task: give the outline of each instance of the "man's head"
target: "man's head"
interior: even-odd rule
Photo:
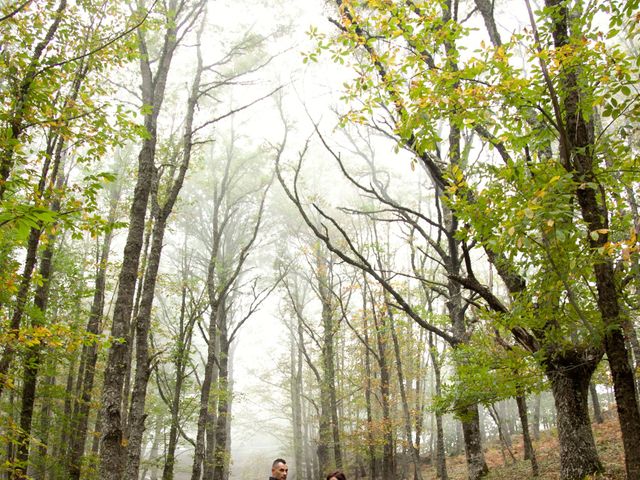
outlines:
[[[339,470],[336,471],[327,475],[326,479],[329,480],[346,480],[346,477],[344,473]]]
[[[271,475],[274,479],[279,480],[286,480],[288,473],[288,467],[284,459],[279,458],[273,461]]]

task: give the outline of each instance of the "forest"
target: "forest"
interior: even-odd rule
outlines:
[[[290,480],[318,480],[339,468],[349,480],[610,479],[640,480],[640,341],[640,0],[1,0],[0,15],[0,480],[266,480],[275,458],[286,458]],[[603,427],[613,432],[609,444],[599,440]]]

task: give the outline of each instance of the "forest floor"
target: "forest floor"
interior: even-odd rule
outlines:
[[[594,424],[593,428],[600,459],[605,469],[605,473],[598,478],[602,480],[625,480],[624,459],[623,450],[617,418],[614,412],[609,412],[603,424]],[[485,452],[485,456],[490,470],[487,480],[523,480],[532,478],[530,462],[522,460],[523,455],[522,440],[520,436],[513,436],[513,444],[512,451],[517,460],[514,464],[506,450],[506,463],[499,444],[491,444]],[[534,442],[534,447],[540,471],[539,480],[551,480],[559,479],[559,451],[557,437],[555,432],[541,432],[540,439]],[[447,458],[447,467],[450,480],[467,480],[466,464],[464,455]],[[430,467],[423,472],[424,480],[436,480],[435,468]]]

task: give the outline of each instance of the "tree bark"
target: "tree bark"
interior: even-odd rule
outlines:
[[[60,460],[59,456],[60,452],[55,452],[50,449],[52,433],[51,428],[52,406],[53,402],[51,398],[43,398],[40,414],[40,444],[37,449],[38,457],[34,470],[36,478],[46,480],[48,471],[53,463]],[[52,389],[55,385],[56,376],[55,375],[55,366],[50,363],[47,367],[54,370],[53,374],[49,373],[44,382],[47,389]],[[54,461],[50,461],[50,454]],[[54,478],[51,474],[48,478]],[[73,362],[71,366],[73,369]]]
[[[601,184],[594,170],[594,150],[595,140],[593,123],[585,117],[581,97],[582,89],[579,83],[579,67],[572,67],[568,61],[563,67],[560,74],[562,87],[561,100],[563,104],[565,121],[560,118],[556,119],[567,132],[560,131],[560,152],[563,165],[568,172],[572,174],[578,186],[575,192],[583,220],[588,228],[587,239],[591,249],[595,252],[609,242],[609,216],[606,203],[601,198],[599,188]],[[620,296],[616,286],[615,274],[611,257],[602,256],[594,262],[593,267],[597,292],[597,304],[605,330],[604,345],[612,376],[625,454],[625,465],[628,478],[640,478],[640,411],[636,394],[634,376],[630,366],[628,353],[622,330],[624,321],[620,308]],[[554,44],[557,49],[565,47],[570,43],[572,21],[567,6],[560,0],[546,0],[545,5],[555,11],[551,18]]]
[[[383,449],[382,456],[381,474],[383,479],[390,479],[395,478],[395,465],[394,444],[393,440],[394,436],[392,427],[390,399],[390,385],[391,381],[388,362],[387,346],[388,348],[387,324],[381,313],[376,310],[375,305],[375,298],[372,292],[370,300],[372,308],[372,313],[377,349],[376,359],[378,363],[380,378],[380,401],[382,409],[382,416],[381,420],[382,426],[382,445]]]
[[[31,229],[28,240],[25,261],[17,294],[14,310],[11,319],[9,330],[0,361],[0,396],[1,398],[5,385],[9,382],[8,373],[14,358],[16,349],[14,344],[19,336],[19,332],[27,301],[32,277],[37,261],[37,249],[39,244],[41,232],[39,229]]]
[[[125,474],[126,478],[137,478],[138,474],[145,417],[144,410],[146,399],[146,391],[150,373],[148,341],[155,290],[167,223],[182,188],[191,158],[194,115],[200,92],[200,87],[203,65],[200,49],[201,28],[198,34],[198,55],[196,71],[187,105],[185,124],[182,140],[182,158],[178,166],[174,164],[170,169],[168,194],[162,205],[156,205],[158,215],[153,227],[151,244],[141,297],[140,307],[136,320],[136,371],[129,418],[129,436]]]
[[[420,464],[419,451],[413,441],[412,425],[406,391],[402,361],[399,342],[395,328],[394,317],[391,311],[391,306],[387,304],[391,334],[393,342],[400,393],[401,397],[402,409],[404,419],[406,440],[411,458],[413,463],[413,471],[414,480],[422,480]]]
[[[292,340],[290,346],[290,368],[291,372],[290,381],[290,392],[292,415],[293,445],[294,447],[294,463],[296,470],[296,476],[291,480],[304,480],[304,475],[303,446],[304,442],[303,433],[302,405],[303,389],[303,354],[301,350],[301,345],[304,340],[303,333],[303,326],[299,317],[296,316],[295,324],[290,324],[290,337]]]
[[[31,439],[31,431],[36,393],[38,375],[42,359],[42,351],[44,346],[39,342],[27,348],[24,370],[21,401],[20,430],[17,440],[16,466],[12,474],[13,479],[20,480],[26,477]],[[31,326],[35,328],[43,326],[47,310],[53,266],[54,249],[56,242],[56,235],[52,234],[48,244],[42,253],[40,264],[39,273],[41,280],[35,292],[33,302],[35,313],[31,318]],[[49,143],[51,152],[54,158],[51,173],[51,181],[59,189],[63,188],[64,177],[61,171],[63,159],[63,149],[64,143],[63,138],[54,133]],[[55,197],[51,200],[50,207],[53,212],[59,212],[61,204],[59,197]],[[42,230],[33,228],[31,234],[38,233],[30,237],[37,246]],[[40,185],[44,187],[44,181],[48,175],[48,168],[46,164],[41,175]],[[79,75],[80,82],[84,76]]]
[[[112,320],[111,337],[114,341],[110,347],[104,375],[101,418],[102,424],[99,473],[101,480],[121,480],[124,462],[122,443],[123,436],[122,413],[124,376],[127,372],[130,340],[128,336],[143,240],[148,201],[156,172],[155,159],[157,140],[157,121],[162,106],[168,74],[178,40],[177,27],[180,23],[172,19],[167,23],[162,50],[157,61],[157,69],[154,76],[151,69],[151,61],[142,29],[138,30],[143,103],[151,108],[144,116],[144,124],[147,134],[138,157],[138,172],[129,217],[129,227],[124,249],[122,266],[118,279],[118,287]],[[167,12],[176,12],[178,0],[171,0]]]
[[[534,399],[533,414],[533,420],[532,424],[533,440],[539,440],[540,436],[540,416],[541,400],[541,396],[539,393],[535,395]]]
[[[593,407],[593,418],[596,423],[600,424],[604,421],[601,410],[599,400],[595,383],[590,382],[589,389]]]
[[[227,446],[228,440],[227,429],[230,418],[230,402],[232,393],[229,389],[229,360],[230,348],[228,336],[227,321],[227,315],[219,316],[218,333],[220,345],[218,391],[218,406],[216,418],[215,435],[215,445],[213,459],[214,466],[212,480],[225,480],[225,473],[228,471],[229,459],[227,455]]]
[[[464,438],[465,454],[467,462],[468,474],[470,480],[476,480],[485,476],[488,472],[488,468],[485,461],[480,438],[480,431],[478,405],[475,403],[471,405],[462,405],[456,408],[457,414],[461,416],[462,429]]]
[[[524,455],[524,460],[530,460],[532,471],[532,476],[535,477],[539,476],[539,469],[529,430],[527,407],[526,399],[523,393],[516,396],[516,401],[523,435]]]
[[[20,427],[20,433],[17,439],[16,467],[11,475],[14,480],[27,479],[27,470],[31,440],[31,429],[36,393],[37,381],[42,355],[42,344],[37,344],[28,348],[25,362],[21,400]],[[32,321],[33,327],[42,325],[47,307],[52,270],[52,263],[55,243],[53,238],[43,253],[40,268],[42,282],[35,292],[34,305],[37,311]]]
[[[441,412],[435,412],[436,430],[436,444],[435,448],[436,456],[436,477],[442,480],[448,480],[444,442],[444,435],[442,417]],[[429,333],[428,342],[429,340],[429,351],[432,361],[432,365],[434,374],[435,390],[435,395],[438,396],[442,395],[441,369],[439,357],[437,353],[437,347],[434,341],[432,333]]]
[[[560,448],[561,480],[581,480],[588,476],[602,472],[603,468],[598,456],[591,427],[588,411],[588,391],[590,379],[597,364],[598,357],[594,358],[587,353],[582,358],[582,362],[577,362],[575,358],[564,358],[549,359],[545,366],[546,372],[551,384],[557,413],[557,425]]]
[[[211,314],[209,322],[208,335],[207,357],[204,376],[201,388],[199,413],[197,425],[196,444],[194,454],[192,469],[191,480],[200,480],[205,454],[205,439],[206,425],[209,415],[211,388],[218,371],[219,345],[216,325],[218,316],[222,314],[223,306],[214,298],[211,307]],[[209,289],[211,293],[216,291],[212,284]]]
[[[67,472],[70,480],[79,480],[86,442],[90,409],[90,404],[92,399],[95,376],[95,369],[98,357],[98,348],[95,342],[83,345],[81,356],[81,374],[77,382],[80,387],[79,394],[74,407],[73,430],[71,431],[69,453],[67,463]],[[111,230],[105,233],[101,250],[97,260],[97,269],[92,303],[86,329],[87,334],[97,337],[101,330],[105,299],[107,268],[113,234]],[[110,202],[110,209],[107,224],[112,225],[116,219],[116,212],[121,190],[120,185],[112,194]]]
[[[175,455],[178,439],[178,432],[180,417],[180,401],[182,394],[183,383],[186,377],[185,373],[191,341],[194,324],[197,316],[192,313],[187,320],[186,306],[187,298],[187,276],[186,271],[183,271],[183,283],[181,291],[181,305],[179,319],[178,337],[176,342],[175,359],[175,382],[169,406],[171,417],[168,440],[162,474],[162,480],[173,480],[174,476],[175,459]],[[185,264],[182,268],[186,268]]]
[[[373,433],[373,411],[371,398],[372,396],[372,379],[371,356],[371,351],[369,345],[369,327],[368,322],[366,294],[363,297],[364,334],[365,350],[365,373],[366,377],[365,390],[365,399],[367,426],[367,450],[369,469],[369,476],[370,480],[377,478],[377,470],[376,451],[375,447],[376,443]]]

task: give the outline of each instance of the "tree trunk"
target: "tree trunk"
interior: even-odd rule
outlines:
[[[67,463],[67,472],[70,480],[79,480],[86,442],[89,416],[95,377],[95,368],[98,357],[98,346],[93,342],[83,346],[81,354],[81,378],[80,374],[77,383],[80,387],[78,397],[75,402],[73,422],[74,426],[71,432],[69,452]],[[105,299],[107,266],[113,234],[111,230],[105,234],[100,254],[97,260],[97,270],[93,298],[86,330],[90,336],[97,336],[101,330]],[[110,203],[110,210],[107,224],[112,225],[116,219],[116,211],[120,196],[121,188],[113,192]]]
[[[214,375],[217,376],[218,342],[218,337],[216,325],[217,321],[217,317],[221,314],[223,307],[218,303],[212,302],[210,321],[208,330],[209,338],[208,337],[207,358],[204,376],[201,388],[200,405],[197,427],[196,441],[192,469],[191,480],[200,480],[205,454],[205,435],[209,413],[209,406],[212,386]]]
[[[173,480],[174,476],[175,456],[176,446],[177,448],[180,407],[180,402],[183,384],[185,377],[185,369],[192,333],[193,325],[196,319],[194,315],[190,316],[189,321],[185,323],[187,293],[185,273],[183,273],[183,282],[181,294],[181,306],[179,318],[179,337],[176,343],[177,347],[175,357],[175,383],[169,407],[171,416],[168,441],[162,475],[162,480]]]
[[[524,460],[530,460],[532,469],[532,476],[536,478],[539,474],[539,469],[529,430],[528,417],[526,401],[524,394],[516,395],[516,401],[522,429],[524,450]]]
[[[631,319],[627,317],[624,320],[623,327],[626,338],[630,346],[631,351],[633,354],[633,358],[632,367],[635,372],[640,372],[640,341],[639,343],[635,327]],[[634,258],[634,265],[633,269],[637,279],[640,279],[640,267],[638,259]],[[636,374],[636,394],[639,399],[640,397],[640,375]],[[640,291],[636,290],[636,297],[640,298]],[[638,229],[640,229],[640,220],[637,220]]]
[[[579,80],[579,68],[567,61],[560,71],[562,89],[562,101],[565,120],[558,118],[559,122],[566,122],[560,136],[560,152],[563,166],[572,175],[578,186],[574,194],[580,207],[581,214],[589,232],[599,232],[595,236],[587,233],[587,240],[592,251],[596,252],[609,242],[609,215],[607,206],[601,199],[600,183],[594,169],[594,146],[596,142],[593,123],[584,114],[584,102],[581,98],[582,89]],[[612,374],[618,414],[625,454],[626,473],[628,478],[640,478],[640,411],[636,395],[634,375],[630,366],[628,353],[622,330],[624,321],[620,308],[620,299],[611,257],[602,256],[593,262],[593,270],[597,292],[597,304],[605,329],[605,350]],[[572,20],[567,5],[560,0],[546,0],[544,4],[557,10],[552,19],[552,29],[554,44],[558,50],[570,44]]]
[[[13,471],[13,479],[20,480],[26,477],[31,440],[31,431],[38,377],[42,356],[43,345],[39,343],[28,348],[24,367],[22,397],[20,420],[20,432],[17,438],[18,447],[16,457],[17,468]],[[34,301],[35,313],[32,317],[32,328],[43,326],[49,298],[50,285],[53,269],[53,258],[55,242],[55,235],[53,235],[42,255],[39,273],[41,281],[35,292]],[[51,211],[59,211],[61,202],[54,200]],[[61,182],[56,182],[58,189],[62,186]]]
[[[215,393],[209,397],[209,407],[205,432],[205,444],[202,473],[202,480],[212,480],[215,463],[215,433],[217,422],[217,415],[219,399],[219,367],[216,365],[212,382],[215,387]]]
[[[122,419],[123,387],[124,378],[128,368],[127,361],[129,354],[129,340],[128,335],[144,234],[148,200],[156,172],[155,163],[155,155],[157,142],[157,122],[164,98],[167,77],[178,39],[176,29],[179,22],[169,21],[165,32],[163,49],[157,61],[158,68],[153,76],[143,30],[138,30],[143,104],[152,107],[144,116],[144,124],[147,134],[138,157],[138,172],[129,217],[129,227],[125,244],[112,322],[111,338],[115,340],[110,347],[104,375],[101,420],[102,424],[99,473],[101,480],[121,480],[124,461],[122,448],[123,430]],[[175,11],[176,3],[171,1],[168,11]]]
[[[465,453],[467,462],[468,474],[470,480],[477,480],[488,474],[488,468],[485,461],[480,436],[480,431],[478,405],[474,404],[466,406],[462,406],[457,409],[457,413],[465,420],[461,420],[464,439]]]
[[[534,399],[533,416],[532,429],[533,435],[533,439],[537,441],[540,439],[540,416],[541,400],[541,396],[539,393],[535,395]]]
[[[218,324],[220,347],[219,363],[220,367],[220,371],[218,383],[218,403],[217,416],[215,430],[215,446],[213,460],[214,466],[212,480],[224,480],[225,473],[228,469],[229,461],[227,457],[227,444],[228,440],[227,431],[227,425],[230,420],[230,398],[232,393],[229,389],[229,361],[230,347],[228,339],[227,322],[227,315],[220,315]]]
[[[561,480],[582,480],[586,477],[602,472],[603,468],[598,456],[594,440],[588,413],[588,391],[590,379],[597,364],[595,359],[584,356],[582,362],[572,361],[550,360],[546,365],[546,373],[551,383],[557,414],[557,425],[560,448]]]
[[[503,420],[495,406],[489,406],[487,410],[489,414],[493,419],[496,424],[498,432],[498,435],[501,447],[503,462],[506,465],[507,460],[504,451],[507,450],[512,461],[515,462],[515,457],[511,449],[511,442],[510,438],[506,433],[506,427]]]
[[[8,373],[12,363],[15,352],[15,343],[19,337],[19,333],[31,283],[32,276],[37,262],[37,251],[40,239],[41,230],[32,228],[28,239],[26,256],[22,273],[20,283],[16,297],[14,310],[11,319],[9,330],[0,361],[0,396],[1,398],[5,385],[9,382]]]
[[[125,478],[138,478],[142,440],[144,431],[146,392],[150,371],[148,347],[148,341],[155,290],[162,252],[164,237],[168,220],[182,187],[191,158],[193,119],[200,87],[200,81],[203,67],[199,48],[198,51],[198,66],[192,86],[187,108],[182,147],[182,159],[179,165],[174,165],[169,170],[170,189],[162,206],[155,205],[158,215],[153,227],[151,245],[144,277],[140,306],[136,321],[136,371],[129,418],[127,461],[125,469]],[[177,176],[173,177],[178,170]]]
[[[158,464],[157,462],[159,454],[159,450],[160,438],[162,431],[162,426],[160,420],[156,421],[156,426],[153,440],[149,455],[149,461],[152,463],[151,468],[150,480],[158,480]],[[146,478],[143,474],[142,479]]]
[[[335,427],[334,423],[335,389],[334,321],[333,293],[331,283],[331,260],[324,258],[323,253],[320,248],[316,247],[315,256],[316,268],[317,292],[321,305],[321,323],[322,327],[321,348],[321,373],[319,381],[320,399],[319,439],[317,449],[319,462],[322,469],[329,470],[333,469],[341,458],[336,458],[336,454],[341,455],[340,446],[335,444]]]
[[[387,480],[395,478],[395,461],[393,443],[394,433],[392,427],[390,401],[390,375],[387,357],[387,339],[386,335],[387,327],[386,322],[373,310],[373,316],[377,345],[378,349],[377,356],[380,374],[380,400],[382,407],[382,444],[383,448],[382,465],[382,479]],[[375,301],[372,297],[372,305],[375,305]]]
[[[435,411],[436,431],[436,444],[435,448],[436,458],[436,477],[442,480],[448,480],[448,476],[446,464],[446,458],[444,444],[444,437],[442,417],[441,413]],[[442,392],[441,375],[441,369],[439,357],[437,353],[437,347],[434,341],[431,331],[428,336],[429,346],[429,351],[432,361],[434,375],[435,389],[435,395],[440,396]]]
[[[155,168],[154,164],[156,141],[156,116],[146,115],[145,124],[149,137],[144,140],[144,144],[138,158],[138,175],[129,217],[129,225],[120,274],[118,280],[118,290],[112,319],[111,338],[114,340],[109,350],[104,376],[102,399],[102,423],[99,476],[103,480],[121,480],[124,462],[122,447],[123,432],[122,420],[123,384],[127,368],[127,358],[129,354],[129,328],[143,237],[148,198],[153,180]],[[155,105],[152,100],[148,105]],[[157,104],[153,112],[157,112]]]
[[[413,463],[413,474],[414,480],[422,480],[420,464],[419,451],[413,443],[412,424],[407,397],[399,342],[395,328],[394,317],[391,311],[391,306],[387,304],[391,334],[393,341],[397,372],[402,405],[402,410],[404,419],[406,440],[408,447],[410,456]]]
[[[290,325],[290,337],[292,340],[290,344],[290,368],[291,372],[290,381],[290,392],[292,415],[293,445],[294,449],[294,464],[296,469],[296,473],[292,480],[301,480],[304,478],[303,467],[303,427],[302,422],[303,370],[303,354],[301,350],[301,344],[304,340],[303,335],[303,326],[300,319],[296,317],[296,325]]]
[[[36,478],[46,480],[49,466],[54,463],[49,461],[49,454],[53,457],[54,461],[61,460],[50,454],[50,448],[52,433],[50,429],[51,425],[51,414],[53,402],[51,398],[43,398],[40,415],[40,444],[37,449],[38,453],[38,460],[34,469]],[[56,379],[55,372],[53,374],[49,373],[45,380],[46,389],[53,389]],[[55,369],[55,365],[52,365],[52,362],[48,362],[47,368]],[[52,475],[50,478],[54,478]]]
[[[593,408],[593,417],[595,422],[599,424],[603,423],[604,420],[602,414],[598,397],[596,386],[593,382],[590,382],[589,387]]]
[[[367,317],[366,295],[363,295],[364,308],[363,306],[364,318],[365,364],[365,373],[366,377],[365,392],[366,417],[367,421],[367,449],[369,468],[369,479],[374,480],[377,476],[377,472],[376,451],[375,446],[376,444],[373,432],[373,413],[371,397],[372,395],[372,380],[371,353],[369,345],[369,337],[368,333],[369,329]]]
[[[308,402],[303,402],[303,427],[304,449],[305,467],[306,465],[305,474],[305,480],[312,480],[317,469],[315,464],[316,456],[312,446],[311,429],[310,427],[311,423],[308,412],[309,407]]]

